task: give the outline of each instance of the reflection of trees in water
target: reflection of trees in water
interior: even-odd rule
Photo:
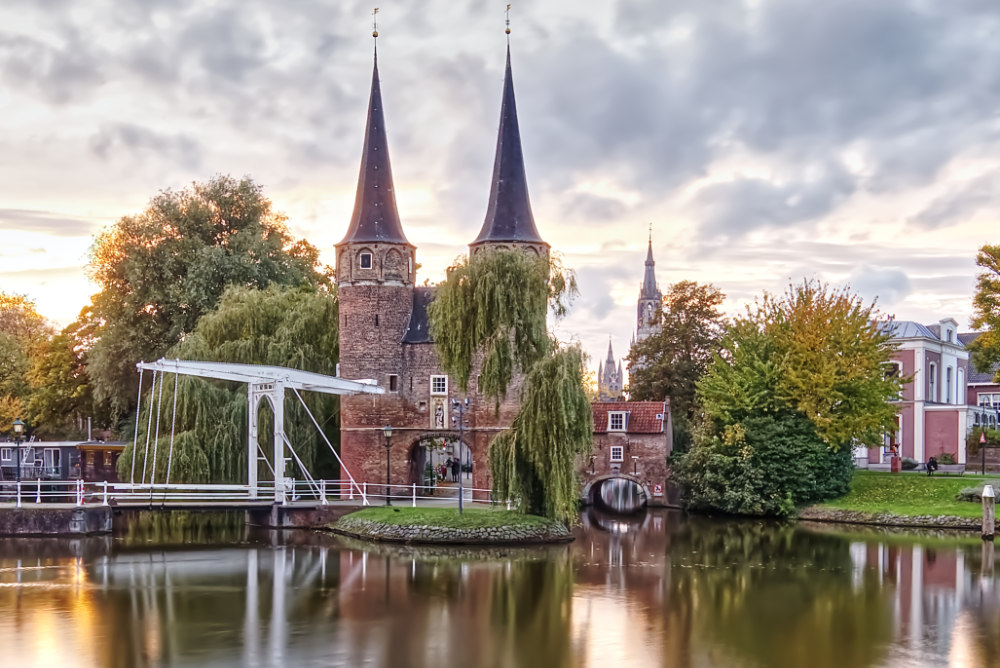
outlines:
[[[492,639],[500,645],[493,654],[495,665],[525,666],[534,665],[550,668],[561,668],[573,665],[573,649],[571,645],[571,608],[574,580],[569,548],[550,552],[545,560],[531,560],[508,563],[506,568],[493,570],[490,591],[490,619],[493,631]]]
[[[690,619],[692,632],[728,649],[738,665],[839,667],[843,666],[862,667],[878,664],[886,655],[886,645],[892,640],[892,614],[888,595],[874,585],[855,588],[852,584],[853,566],[846,539],[805,533],[791,527],[767,523],[723,523],[693,517],[671,538],[669,614]]]
[[[116,535],[122,545],[148,547],[152,545],[187,545],[192,544],[215,545],[244,542],[247,534],[245,511],[215,511],[209,512],[170,510],[135,511],[127,510],[116,521]]]

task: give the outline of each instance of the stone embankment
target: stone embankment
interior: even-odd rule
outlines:
[[[335,533],[365,540],[412,544],[447,545],[506,545],[559,543],[573,541],[573,536],[561,522],[551,521],[539,526],[499,526],[468,528],[457,528],[418,524],[390,524],[347,515],[328,527]]]
[[[902,516],[889,513],[879,513],[833,509],[816,507],[809,507],[801,510],[798,515],[798,519],[817,522],[827,522],[897,527],[938,528],[956,529],[977,531],[981,530],[981,520],[945,515]]]

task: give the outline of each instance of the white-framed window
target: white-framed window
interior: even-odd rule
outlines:
[[[9,461],[13,459],[12,448],[7,447],[3,448],[0,448],[0,460]]]
[[[1000,393],[991,393],[981,392],[977,394],[977,402],[980,407],[996,408],[1000,409]],[[7,458],[6,454],[3,458]]]
[[[610,462],[620,462],[624,461],[624,450],[623,446],[611,446],[610,451]]]
[[[398,392],[398,375],[394,374],[390,374],[388,377],[389,392]]]
[[[625,431],[627,422],[626,419],[626,412],[622,411],[612,411],[607,414],[609,419],[608,426],[608,431]]]
[[[886,379],[894,378],[898,378],[902,376],[902,364],[897,361],[890,361],[884,365],[884,375]],[[901,400],[901,396],[902,388],[900,388],[900,392],[895,395],[892,400]]]
[[[447,395],[448,389],[448,380],[446,375],[432,375],[430,378],[430,394],[435,395]]]
[[[946,371],[946,382],[945,395],[943,403],[952,403],[952,368],[947,366]]]
[[[361,269],[371,269],[373,266],[373,254],[370,252],[361,252],[359,255],[359,265]]]
[[[937,389],[937,367],[936,363],[932,362],[929,365],[929,401],[934,402],[938,402]]]

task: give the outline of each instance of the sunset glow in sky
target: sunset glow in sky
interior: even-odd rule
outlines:
[[[597,366],[612,336],[617,356],[628,351],[650,222],[660,285],[685,279],[716,283],[728,296],[726,309],[733,314],[764,290],[775,291],[806,276],[846,283],[899,318],[930,323],[951,315],[968,328],[978,246],[1000,239],[1000,7],[994,0],[845,0],[817,3],[800,0],[632,0],[563,2],[538,0],[512,7],[512,64],[529,187],[538,231],[578,274],[582,293],[558,333],[581,340]],[[344,236],[353,206],[371,72],[371,2],[231,0],[5,0],[0,15],[0,290],[27,294],[59,326],[72,321],[94,290],[83,269],[94,234],[123,215],[140,211],[156,192],[225,173],[254,178],[289,220],[293,235],[307,238],[333,263],[333,244]],[[429,2],[380,5],[379,69],[399,211],[408,239],[417,246],[418,280],[436,282],[478,232],[485,213],[498,122],[505,47],[503,2]]]

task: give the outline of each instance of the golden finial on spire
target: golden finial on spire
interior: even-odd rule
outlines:
[[[509,16],[510,14],[511,4],[508,3],[506,6],[506,13],[505,26],[506,24],[505,33],[509,36],[511,32],[510,27],[510,20]]]
[[[653,225],[651,221],[649,224],[649,241],[651,244],[651,239],[652,227]]]
[[[373,21],[373,30],[372,34],[373,38],[378,38],[377,23],[377,14],[380,8],[376,7],[372,11]]]

